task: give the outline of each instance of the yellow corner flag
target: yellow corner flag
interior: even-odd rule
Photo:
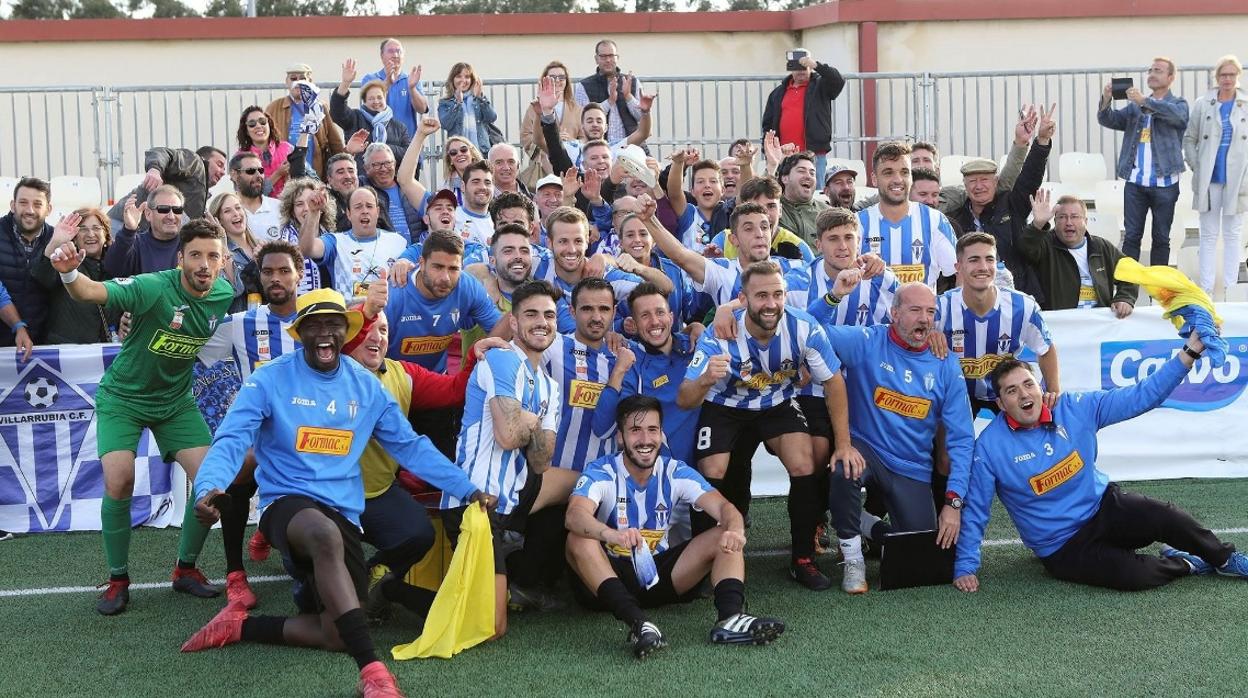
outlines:
[[[1223,319],[1218,315],[1208,294],[1179,270],[1166,266],[1152,266],[1146,267],[1131,258],[1123,257],[1116,266],[1114,276],[1118,280],[1141,285],[1165,310],[1164,317],[1170,319],[1177,329],[1182,329],[1185,319],[1176,314],[1176,310],[1189,305],[1195,305],[1208,311],[1214,322],[1220,327]]]
[[[426,621],[422,635],[411,643],[392,647],[392,657],[397,660],[434,657],[448,658],[493,637],[495,617],[493,543],[489,520],[483,509],[476,504],[468,506],[464,515],[457,546],[447,573],[438,590]]]

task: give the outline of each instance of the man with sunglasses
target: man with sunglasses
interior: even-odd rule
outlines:
[[[247,218],[248,227],[253,236],[261,243],[284,238],[281,233],[280,200],[263,195],[264,183],[264,175],[263,164],[258,156],[250,152],[239,152],[232,157],[229,165],[230,177],[241,202],[248,213]],[[259,119],[265,118],[260,114]]]
[[[594,74],[578,82],[574,89],[574,99],[582,108],[592,102],[601,106],[608,115],[606,141],[615,143],[625,138],[637,130],[643,115],[642,105],[639,98],[643,90],[640,81],[630,73],[622,76],[618,63],[619,54],[615,42],[604,38],[595,45],[595,59],[597,66]]]
[[[109,278],[129,277],[144,273],[169,270],[176,267],[179,248],[178,234],[183,222],[185,210],[183,194],[173,185],[162,185],[154,190],[145,201],[136,205],[136,197],[131,195],[125,203],[122,226],[113,239],[104,257],[104,270]],[[143,219],[149,228],[144,232],[137,232]]]

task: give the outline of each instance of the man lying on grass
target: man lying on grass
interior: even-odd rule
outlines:
[[[1194,331],[1182,350],[1155,372],[1132,387],[1062,395],[1051,410],[1043,405],[1040,385],[1027,363],[1011,359],[1001,363],[989,374],[1002,412],[978,437],[957,550],[953,586],[971,593],[979,589],[980,548],[995,490],[1015,524],[1025,545],[1037,554],[1050,574],[1064,580],[1122,590],[1142,590],[1161,586],[1180,576],[1214,574],[1248,578],[1248,558],[1177,507],[1139,495],[1124,492],[1096,467],[1097,430],[1135,417],[1160,405],[1183,380],[1205,347]],[[1136,550],[1158,541],[1164,544],[1160,556],[1138,554]]]

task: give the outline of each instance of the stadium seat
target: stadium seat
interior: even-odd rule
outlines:
[[[1090,210],[1088,214],[1087,226],[1088,232],[1116,243],[1121,239],[1122,231],[1121,219],[1117,214],[1104,212],[1099,210]]]
[[[12,201],[19,178],[3,176],[5,177],[0,177],[0,193],[5,201]]]
[[[52,189],[52,203],[57,210],[70,211],[86,207],[98,207],[102,205],[103,201],[102,189],[99,180],[95,177],[68,176],[52,177],[51,183]]]
[[[121,175],[114,183],[112,204],[125,197],[137,187],[142,184],[145,174],[140,173],[138,174],[131,174]]]
[[[941,186],[950,186],[961,185],[963,182],[963,177],[960,170],[965,163],[975,158],[970,156],[960,155],[947,155],[940,158],[940,168]]]
[[[214,186],[209,189],[209,198],[218,194],[228,192],[234,192],[235,188],[233,182],[228,176],[224,176]]]
[[[848,167],[854,170],[857,174],[855,181],[855,187],[860,189],[868,185],[868,181],[866,165],[863,160],[836,158],[827,158],[826,165],[829,170],[834,164]],[[821,181],[820,186],[824,185]]]
[[[1066,152],[1060,155],[1058,164],[1060,177],[1060,181],[1072,186],[1080,197],[1086,199],[1093,199],[1096,183],[1106,179],[1108,169],[1103,155],[1099,153]]]
[[[1125,182],[1121,180],[1102,180],[1093,185],[1093,198],[1095,209],[1100,212],[1113,214],[1121,218],[1124,210],[1124,190]]]

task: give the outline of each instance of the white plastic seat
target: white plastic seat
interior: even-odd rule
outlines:
[[[114,183],[113,195],[114,203],[126,197],[137,187],[141,185],[146,175],[140,172],[139,174],[128,174],[119,176]]]
[[[20,180],[16,177],[0,176],[0,196],[5,200],[12,201],[17,184]]]
[[[830,170],[834,164],[849,168],[856,172],[855,183],[855,188],[860,189],[868,186],[868,179],[866,166],[863,160],[836,158],[827,158],[826,163],[826,169]],[[821,188],[824,184],[820,182]]]
[[[70,211],[82,208],[92,208],[101,206],[104,202],[100,182],[96,177],[68,176],[53,177],[51,181],[52,193],[52,203],[55,209],[63,211]]]
[[[1093,187],[1093,199],[1095,203],[1095,209],[1099,212],[1107,213],[1122,217],[1125,209],[1124,196],[1125,181],[1120,180],[1103,180],[1095,183]]]
[[[947,155],[940,158],[940,168],[941,186],[950,186],[961,185],[963,182],[963,176],[961,172],[961,167],[974,158],[972,156],[960,155]]]

